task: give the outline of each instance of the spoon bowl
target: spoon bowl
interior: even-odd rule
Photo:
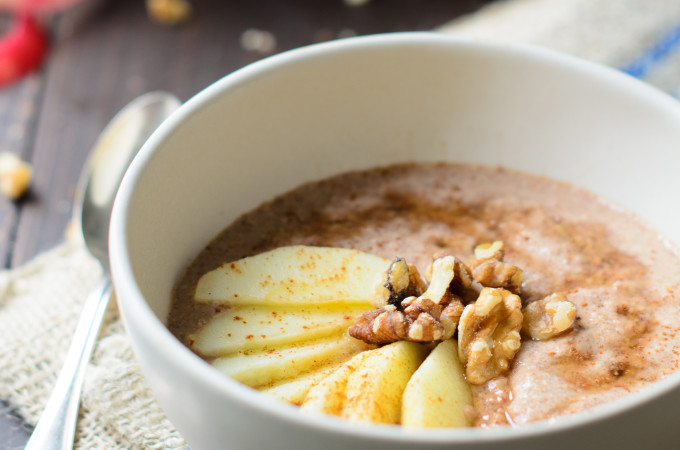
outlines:
[[[112,119],[100,136],[85,166],[79,182],[74,213],[74,222],[80,223],[82,236],[90,252],[97,258],[104,268],[108,271],[108,230],[114,198],[126,169],[142,145],[164,119],[180,106],[179,100],[170,94],[158,91],[145,94],[132,101]]]

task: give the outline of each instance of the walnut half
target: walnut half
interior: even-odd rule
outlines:
[[[505,289],[499,288],[483,288],[476,302],[465,307],[458,326],[458,349],[461,360],[465,366],[466,377],[471,384],[482,384],[491,379],[501,375],[509,370],[510,363],[519,349],[521,344],[520,330],[522,326],[523,317],[521,309],[521,299],[516,295]]]
[[[543,299],[531,303],[526,306],[524,310],[524,320],[522,331],[531,338],[537,340],[546,340],[556,336],[571,328],[574,322],[576,313],[576,307],[569,301],[563,293],[554,293]]]

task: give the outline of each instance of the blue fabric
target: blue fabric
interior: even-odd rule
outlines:
[[[667,60],[676,53],[680,53],[680,25],[666,33],[666,34],[650,48],[638,58],[626,66],[622,67],[621,70],[635,77],[644,79],[649,73]]]

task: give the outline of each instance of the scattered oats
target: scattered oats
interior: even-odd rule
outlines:
[[[8,151],[0,152],[0,192],[5,196],[14,200],[21,198],[27,190],[32,180],[32,169],[30,165],[22,160],[16,155]]]
[[[348,6],[355,7],[363,6],[369,3],[371,1],[369,0],[343,0],[344,4]]]
[[[274,51],[277,44],[275,36],[271,32],[250,28],[242,33],[240,37],[240,44],[243,49],[247,51],[254,51],[260,53],[270,53]]]
[[[191,17],[193,8],[189,0],[146,0],[146,6],[149,17],[156,22],[167,25],[175,25],[186,21]]]
[[[318,29],[314,32],[313,39],[314,42],[323,42],[332,40],[335,38],[335,34],[332,29],[326,28],[320,28],[322,29]]]
[[[347,28],[340,30],[337,35],[337,38],[340,39],[351,37],[353,37],[357,35],[356,31],[350,28]]]

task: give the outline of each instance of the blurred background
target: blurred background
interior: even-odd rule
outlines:
[[[35,70],[0,87],[0,151],[11,151],[30,163],[34,173],[31,189],[20,203],[0,199],[0,259],[6,267],[15,267],[61,240],[70,215],[73,188],[85,157],[100,131],[117,111],[136,96],[148,91],[161,89],[174,93],[183,101],[222,76],[263,57],[308,44],[350,36],[396,31],[428,30],[482,7],[489,0],[285,0],[159,0],[0,0],[5,10],[0,16],[0,32],[11,33],[18,16],[29,14],[47,34],[45,57]],[[36,52],[29,44],[23,53]]]

